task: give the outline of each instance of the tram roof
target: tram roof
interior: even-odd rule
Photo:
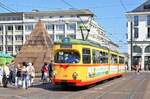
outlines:
[[[66,44],[70,45],[68,44],[82,45],[89,45],[95,47],[101,48],[107,50],[109,50],[109,48],[101,45],[99,43],[92,41],[88,40],[76,39],[68,38],[71,40],[68,42],[67,43],[62,40],[56,41],[55,40],[54,44],[57,44],[68,45]],[[111,50],[112,53],[116,53],[121,54],[121,53],[117,51],[113,51]]]
[[[95,47],[104,48],[102,49],[107,49],[108,51],[109,48],[103,46],[96,42],[95,42],[88,40],[74,39],[70,39],[70,42],[66,43],[63,42],[63,40],[61,41],[54,42],[54,44],[64,44],[62,45],[70,44],[83,45],[89,45]]]

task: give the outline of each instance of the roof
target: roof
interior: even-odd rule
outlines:
[[[87,15],[94,16],[94,12],[93,14],[89,9],[78,9],[80,10],[72,9],[68,9],[70,10],[66,10],[52,11],[40,11],[28,12],[24,12],[25,15],[30,15],[35,16],[33,15],[37,16],[39,14],[47,15],[48,14],[50,16],[58,16],[71,15]]]
[[[4,16],[9,15],[23,15],[24,14],[30,16],[30,15],[33,16],[43,15],[43,16],[47,15],[48,16],[57,16],[72,15],[80,15],[80,16],[84,15],[85,17],[85,15],[90,16],[94,16],[94,13],[92,12],[88,9],[68,9],[70,10],[66,10],[52,11],[37,11],[39,10],[28,12],[22,12],[8,13],[0,13],[0,16],[2,16],[6,15]]]
[[[148,0],[133,10],[126,13],[128,13],[141,12],[150,12],[150,0]]]
[[[120,46],[112,41],[109,41],[109,43],[117,47],[118,47]]]

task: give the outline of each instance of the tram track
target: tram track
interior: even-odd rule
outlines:
[[[138,76],[135,74],[136,75],[129,78],[128,80],[125,81],[123,83],[118,82],[118,84],[115,86],[114,87],[110,87],[110,89],[104,92],[105,92],[98,96],[95,99],[103,99],[104,96],[107,96],[108,94],[111,94],[112,92],[115,92],[115,90],[120,89],[122,88],[122,89],[126,89],[127,86],[136,81],[133,81],[132,79],[137,79]],[[145,79],[145,76],[144,77],[142,77],[142,79]],[[142,83],[140,83],[140,85],[145,81],[142,81]],[[131,97],[131,96],[133,97],[132,95],[128,96]],[[135,87],[136,87],[136,84],[135,84]],[[129,99],[132,99],[132,98],[129,98]],[[123,88],[122,87],[123,86]],[[138,84],[139,85],[139,84]],[[129,87],[130,88],[130,87]],[[131,88],[132,89],[132,88]],[[132,90],[133,91],[133,90]]]
[[[130,93],[128,99],[134,99],[134,98],[138,92],[139,95],[138,91],[142,89],[141,88],[144,84],[146,88],[146,86],[148,83],[148,81],[150,80],[146,79],[146,75],[145,75],[142,80],[141,79],[136,87],[134,87],[134,88]],[[142,93],[140,93],[144,95],[144,93],[144,92]],[[145,84],[146,82],[147,84]],[[144,89],[145,92],[145,88]]]
[[[87,88],[78,88],[80,89],[72,88],[66,89],[62,88],[59,86],[52,86],[50,87],[48,83],[47,86],[39,85],[32,88],[30,88],[27,90],[18,89],[14,90],[14,88],[10,89],[1,89],[0,98],[1,99],[7,99],[11,98],[18,99],[149,99],[150,91],[150,79],[149,81],[150,74],[144,73],[140,73],[142,74],[138,75],[134,73],[127,73],[127,76],[126,73],[123,77],[108,81],[105,81],[93,87]],[[5,93],[6,92],[8,93]]]
[[[96,86],[89,89],[77,92],[70,94],[60,98],[58,99],[76,99],[78,97],[78,99],[81,99],[79,97],[83,97],[88,95],[86,94],[93,93],[98,93],[91,90],[94,90],[98,88],[101,89],[99,91],[102,89],[106,89],[104,88],[109,87],[117,84],[123,82],[128,79],[130,80],[131,79],[136,75],[134,74],[133,74],[128,78],[124,77],[116,79],[117,80],[112,80],[107,82],[107,83],[96,85]],[[76,97],[76,98],[74,97],[75,95]],[[75,98],[72,98],[73,97]]]

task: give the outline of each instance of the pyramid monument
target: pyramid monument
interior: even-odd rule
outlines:
[[[40,20],[39,20],[36,25],[35,27],[29,36],[29,37],[26,41],[24,45],[22,47],[18,54],[16,56],[15,60],[16,64],[21,64],[23,62],[32,62],[34,67],[35,67],[36,72],[40,72],[40,70],[44,62],[46,62],[50,63],[53,59],[53,44],[52,40],[49,35],[42,21]]]

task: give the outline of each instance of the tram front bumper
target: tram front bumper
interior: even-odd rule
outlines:
[[[53,81],[55,85],[66,85],[77,86],[79,84],[77,83],[81,83],[81,80],[66,80],[54,79]]]

